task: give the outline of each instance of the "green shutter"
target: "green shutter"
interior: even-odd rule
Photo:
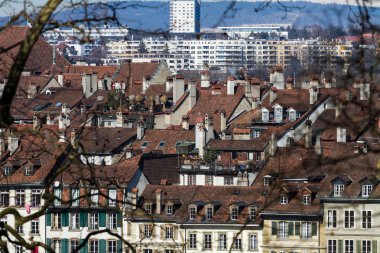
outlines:
[[[46,214],[46,226],[51,226],[51,213],[49,212],[47,213]]]
[[[271,251],[271,253],[277,253],[275,251]]]
[[[62,214],[62,226],[66,227],[69,226],[69,213],[65,212],[63,213]]]
[[[106,240],[102,239],[100,240],[99,241],[99,252],[106,252]]]
[[[68,239],[62,239],[61,242],[61,252],[69,252],[69,246],[68,248],[69,244],[68,246],[69,242]]]
[[[311,226],[312,224],[312,236],[317,236],[317,222],[312,222]]]
[[[372,251],[373,253],[377,253],[377,240],[373,240],[372,243]]]
[[[293,236],[294,234],[294,222],[288,222],[288,234],[289,236]]]
[[[123,216],[122,218],[122,212],[118,212],[117,215],[117,227],[122,227],[122,220]]]
[[[295,222],[295,234],[296,236],[300,236],[300,222]]]
[[[82,253],[87,253],[88,251],[88,242],[87,240],[86,244],[81,247],[79,252]],[[80,239],[79,246],[81,246],[81,245],[84,241],[84,239]]]
[[[83,212],[80,212],[80,227],[85,227],[89,226],[87,225],[88,223],[87,213]]]
[[[361,241],[360,240],[356,240],[356,253],[360,253],[361,251]]]
[[[117,240],[117,253],[122,253],[122,241],[121,240]]]
[[[273,221],[272,222],[272,235],[277,235],[277,222]]]
[[[343,240],[338,240],[338,253],[343,253]]]
[[[102,227],[106,227],[106,216],[107,216],[105,212],[100,212],[99,215],[99,226]]]
[[[52,239],[48,238],[46,240],[46,245],[51,246],[53,246],[51,244],[51,240]]]

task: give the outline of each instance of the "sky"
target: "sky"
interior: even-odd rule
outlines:
[[[12,1],[6,1],[8,2],[5,7],[0,8],[0,16],[8,16],[19,11],[23,9],[23,4],[24,0],[14,0]],[[347,2],[351,4],[356,4],[356,0],[305,0],[309,2],[320,3],[324,3],[329,4],[327,3],[347,4]],[[46,0],[29,0],[36,6],[40,6],[48,1]],[[372,0],[372,6],[375,7],[380,7],[380,0]],[[91,0],[89,1],[98,2],[100,1],[103,2],[107,1],[112,2],[120,2],[124,0]],[[251,2],[264,1],[262,0],[235,0],[238,1],[244,1]],[[304,0],[279,0],[284,2],[291,1],[295,2],[300,1],[306,1]],[[225,1],[223,0],[200,0],[203,1],[207,2],[218,1]],[[152,0],[155,1],[169,1],[167,0]],[[141,0],[144,1],[153,1],[151,0]],[[358,0],[361,1],[370,1],[368,0]],[[76,1],[80,2],[79,0]]]

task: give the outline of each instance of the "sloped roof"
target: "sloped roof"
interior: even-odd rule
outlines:
[[[115,81],[123,82],[128,83],[130,84],[135,82],[136,81],[142,81],[143,77],[146,76],[153,76],[153,75],[157,69],[158,65],[158,63],[151,63],[145,62],[147,63],[125,63],[121,64],[119,70],[118,68],[117,74],[114,80]]]

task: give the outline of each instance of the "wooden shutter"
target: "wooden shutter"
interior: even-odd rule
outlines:
[[[356,253],[360,253],[361,251],[361,241],[360,240],[356,240]]]
[[[344,251],[343,246],[343,240],[338,240],[338,253],[343,253],[343,249]]]
[[[173,226],[173,236],[174,240],[178,240],[178,231],[179,233],[178,228],[177,226]]]
[[[106,227],[107,223],[107,214],[104,212],[100,212],[99,215],[99,226],[102,227]]]
[[[106,249],[107,249],[106,244],[106,240],[102,239],[100,240],[99,241],[99,252],[107,252]]]
[[[159,225],[160,232],[160,236],[161,240],[164,240],[165,239],[166,225],[161,225],[160,227]]]
[[[121,240],[117,240],[117,253],[122,253],[122,249],[123,245],[122,247],[122,241]]]
[[[68,239],[62,239],[61,242],[61,252],[69,252],[69,246],[68,248],[69,244],[68,246],[69,242]]]
[[[277,235],[277,222],[276,221],[272,221],[272,235]]]
[[[296,236],[300,236],[300,222],[295,222],[295,234]]]
[[[117,213],[117,227],[122,227],[122,222],[123,218],[122,213],[121,211]]]
[[[46,214],[46,226],[51,226],[51,214],[52,213],[48,212]]]
[[[144,237],[144,224],[140,224],[138,225],[139,227],[139,231],[140,239],[143,239]]]
[[[373,253],[377,253],[377,240],[373,240],[372,243],[372,251]]]
[[[46,243],[48,246],[52,246],[51,243],[51,239],[49,238],[46,239]]]
[[[87,227],[88,225],[88,220],[87,213],[83,212],[80,212],[79,217],[80,215],[80,227]]]
[[[311,227],[312,225],[312,236],[316,236],[317,234],[317,227],[318,223],[316,222],[312,222]]]
[[[294,222],[288,222],[288,234],[289,236],[293,236],[294,234]]]
[[[65,227],[69,226],[69,214],[68,212],[64,212],[63,214],[62,212],[62,226]],[[63,252],[65,252],[64,250]]]

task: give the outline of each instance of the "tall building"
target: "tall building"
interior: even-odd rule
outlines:
[[[170,33],[200,33],[200,0],[170,0]]]

